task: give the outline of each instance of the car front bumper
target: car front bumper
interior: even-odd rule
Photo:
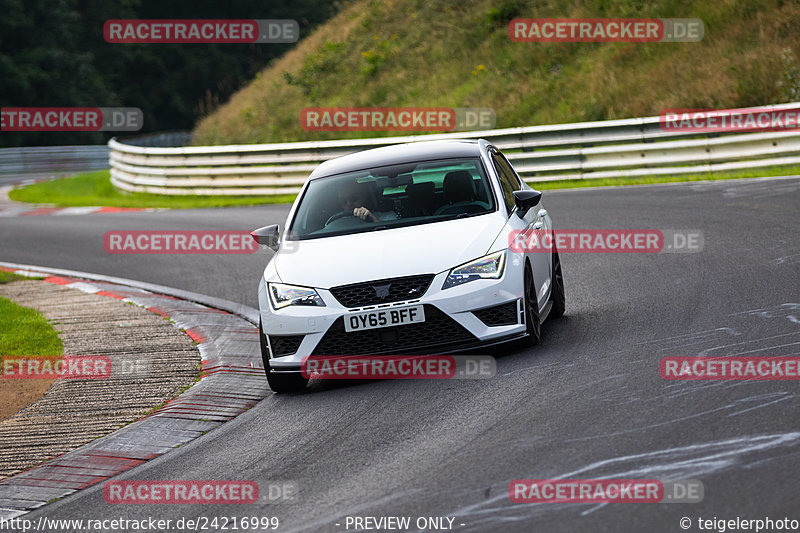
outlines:
[[[328,289],[316,289],[326,306],[290,306],[277,310],[273,309],[266,290],[266,284],[262,278],[259,288],[259,302],[263,331],[269,342],[271,353],[275,353],[276,341],[290,340],[295,353],[270,358],[270,366],[273,371],[297,371],[303,359],[311,355],[371,355],[409,353],[435,355],[486,346],[525,336],[525,325],[522,302],[523,292],[522,262],[516,257],[507,262],[502,278],[495,280],[478,280],[442,290],[448,272],[439,273],[434,278],[425,294],[420,299],[351,309],[340,304]],[[358,334],[343,332],[343,320],[352,313],[384,307],[399,308],[413,305],[424,305],[428,326],[409,325],[375,329]],[[489,325],[485,322],[487,315],[479,310],[495,309],[504,304],[504,316],[516,315],[504,321],[504,325]],[[323,353],[318,348],[335,348],[338,353]],[[419,334],[425,337],[420,339],[407,339]],[[297,344],[300,335],[303,339]]]

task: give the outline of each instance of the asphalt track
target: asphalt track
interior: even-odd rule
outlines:
[[[679,519],[691,518],[690,531],[698,531],[697,518],[800,519],[800,391],[798,381],[665,381],[659,376],[658,363],[663,356],[726,355],[783,356],[800,354],[800,178],[791,178],[546,192],[543,201],[559,228],[693,229],[704,232],[704,251],[684,254],[565,254],[562,259],[567,292],[567,315],[543,326],[543,341],[536,349],[498,351],[498,377],[479,381],[376,381],[340,386],[320,383],[305,394],[270,396],[245,414],[185,446],[123,474],[121,479],[253,480],[263,487],[276,480],[295,480],[300,491],[294,503],[237,506],[161,505],[108,505],[99,484],[27,515],[27,519],[165,518],[172,519],[223,516],[278,516],[281,531],[345,531],[345,516],[376,516],[453,516],[455,531],[681,531]],[[0,219],[0,259],[118,276],[194,291],[255,306],[255,287],[268,252],[251,255],[108,255],[101,240],[107,230],[179,229],[246,230],[285,220],[286,206],[229,209],[10,218]],[[508,483],[516,478],[613,478],[700,479],[706,488],[703,502],[691,504],[514,504],[508,500]]]

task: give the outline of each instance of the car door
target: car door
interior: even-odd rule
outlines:
[[[499,177],[503,193],[503,198],[510,214],[514,208],[514,201],[513,192],[524,188],[521,180],[503,154],[495,149],[491,149],[490,154],[495,171]],[[525,254],[531,263],[538,299],[540,311],[548,300],[551,283],[551,253],[547,251],[541,252],[537,251]],[[529,210],[521,220],[516,214],[511,216],[509,223],[519,230],[536,230],[542,233],[551,230],[546,212],[541,203],[534,208]]]

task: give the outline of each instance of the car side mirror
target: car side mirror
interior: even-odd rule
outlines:
[[[521,190],[517,191],[513,191],[513,195],[515,200],[515,204],[517,208],[517,214],[520,219],[524,217],[528,210],[538,205],[542,196],[542,192],[534,190]]]
[[[280,231],[279,225],[275,224],[256,229],[250,233],[251,237],[260,245],[265,245],[274,250],[277,250],[278,246]]]

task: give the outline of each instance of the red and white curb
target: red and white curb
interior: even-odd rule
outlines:
[[[61,275],[35,267],[24,269],[0,266],[2,270],[32,277],[43,277],[44,281],[136,304],[171,320],[197,342],[202,360],[201,378],[199,382],[152,414],[117,431],[31,469],[0,482],[0,520],[15,518],[45,505],[48,501],[67,496],[81,489],[108,479],[199,437],[249,409],[271,393],[263,373],[257,328],[251,323],[256,310],[228,302],[230,309],[245,308],[246,314],[237,314],[184,299],[138,288],[125,284],[90,280]],[[165,292],[182,293],[165,287]],[[102,277],[86,274],[87,278]]]

